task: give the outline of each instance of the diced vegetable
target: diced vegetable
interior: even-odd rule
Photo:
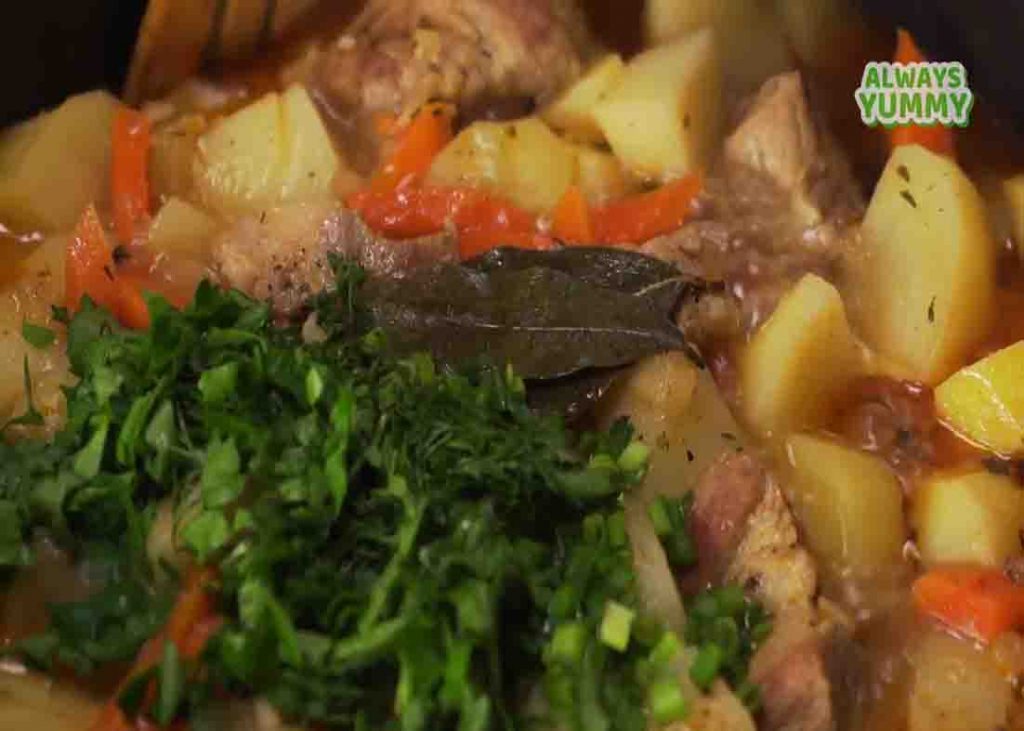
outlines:
[[[548,124],[573,138],[586,142],[600,142],[604,139],[602,131],[593,115],[595,105],[601,101],[606,93],[615,87],[622,77],[624,66],[621,56],[613,53],[606,56],[598,61],[577,81],[565,91],[540,114]]]
[[[386,190],[421,180],[428,172],[434,160],[440,152],[452,139],[452,121],[456,110],[449,105],[439,104],[428,104],[417,113],[406,128],[400,132],[390,156],[377,175],[371,182],[371,187],[376,190]]]
[[[991,657],[968,642],[937,632],[930,632],[917,642],[911,653],[913,676],[908,708],[908,731],[988,731],[999,728],[1006,728],[1012,697],[1010,681],[1003,676]]]
[[[187,114],[154,128],[149,161],[151,193],[155,201],[159,202],[173,196],[190,200],[195,189],[194,164],[200,137],[209,128],[205,117],[199,114]]]
[[[599,630],[599,636],[602,643],[611,648],[620,652],[624,652],[628,648],[633,623],[635,616],[635,612],[629,608],[617,602],[609,601],[605,606],[604,614]]]
[[[598,422],[606,425],[623,416],[629,417],[642,441],[652,449],[644,482],[636,493],[642,494],[647,502],[657,496],[680,497],[694,486],[699,475],[725,451],[742,449],[747,441],[709,372],[698,368],[682,353],[668,353],[644,360],[613,386],[598,408]]]
[[[697,171],[706,164],[721,131],[721,73],[719,68],[717,47],[712,31],[705,29],[668,44],[641,53],[627,65],[620,82],[594,109],[594,115],[614,153],[627,168],[641,176],[659,179],[669,179]]]
[[[194,168],[195,183],[204,202],[212,208],[225,213],[252,213],[282,203],[309,199],[328,193],[341,163],[317,111],[303,86],[294,85],[282,94],[271,93],[217,123],[199,139]]]
[[[583,145],[573,147],[577,156],[578,166],[578,175],[577,184],[591,205],[601,205],[630,193],[636,187],[626,174],[620,162],[612,154]]]
[[[635,492],[626,496],[624,505],[625,523],[632,551],[633,565],[640,606],[646,614],[664,623],[667,628],[681,632],[686,622],[683,602],[662,543],[656,533],[643,497]]]
[[[1024,495],[1010,478],[982,470],[967,473],[940,475],[929,478],[914,495],[913,514],[918,546],[923,561],[928,565],[947,563],[972,563],[994,567],[1001,566],[1006,559],[1021,554],[1020,532],[1024,527]]]
[[[118,103],[109,93],[98,91],[72,97],[59,107],[18,128],[4,137],[12,146],[1,154],[4,163],[0,170],[0,222],[11,228],[22,230],[67,231],[73,226],[85,207],[93,201],[102,206],[109,200],[111,129]]]
[[[601,243],[640,243],[660,235],[670,233],[680,228],[691,215],[694,203],[703,188],[703,178],[698,174],[692,174],[670,182],[652,191],[634,194],[593,209],[591,216],[595,240]]]
[[[904,525],[901,488],[897,478],[881,459],[825,438],[800,434],[786,439],[786,451],[790,464],[790,478],[785,484],[808,544],[832,579],[851,579],[865,589],[884,584],[899,572],[906,533]]]
[[[914,581],[913,589],[915,605],[919,611],[940,621],[957,632],[987,642],[1006,632],[1019,628],[1024,620],[1024,589],[1010,580],[999,569],[957,566],[932,569]]]
[[[926,125],[909,125],[897,126],[889,130],[890,145],[895,148],[904,145],[919,145],[935,153],[955,158],[955,135],[951,128],[938,124]],[[897,45],[893,61],[905,65],[928,62],[928,60],[917,46],[912,36],[903,28],[897,30]]]
[[[461,132],[436,158],[427,177],[430,184],[446,186],[466,186],[486,189],[505,197],[523,209],[537,214],[552,210],[565,191],[577,178],[577,159],[572,145],[559,138],[539,119],[530,117],[513,122],[477,122]]]
[[[66,257],[65,274],[66,290],[65,295],[67,308],[73,312],[79,308],[81,299],[86,296],[112,312],[123,325],[138,329],[146,329],[150,323],[148,309],[138,288],[117,276],[111,248],[94,207],[90,206],[86,210],[74,232]]]
[[[748,423],[763,435],[785,436],[789,432],[817,428],[827,421],[838,399],[861,370],[861,354],[848,325],[842,300],[834,286],[814,274],[806,274],[780,301],[774,313],[756,333],[741,356],[740,373],[743,412]]]
[[[1024,453],[1024,390],[1021,385],[1024,374],[1024,340],[998,351],[958,371],[935,389],[936,406],[941,417],[958,432],[973,442],[1003,455],[1014,456]]]
[[[792,66],[793,61],[780,19],[771,3],[763,3],[755,0],[648,0],[644,4],[644,31],[649,44],[662,44],[706,26],[714,30],[722,51],[725,82],[735,94],[749,92],[765,79]]]
[[[469,258],[500,245],[534,249],[550,248],[554,243],[549,236],[538,232],[536,220],[532,215],[501,198],[473,188],[412,187],[383,193],[364,191],[349,197],[348,204],[360,213],[368,226],[384,235],[397,238],[408,238],[438,233],[451,223],[459,235],[460,257]]]
[[[142,112],[121,105],[115,114],[112,135],[111,184],[111,199],[115,231],[121,243],[129,243],[142,233],[150,218],[150,191],[148,169],[151,141],[151,125],[149,119]]]
[[[987,335],[994,313],[996,246],[987,224],[984,204],[974,185],[953,161],[914,144],[894,150],[876,188],[862,226],[863,246],[851,254],[847,270],[852,320],[869,345],[908,370],[910,377],[933,385],[948,376]]]
[[[215,219],[197,207],[177,197],[170,197],[155,216],[149,231],[148,246],[153,253],[186,258],[202,262],[210,257],[210,240],[219,228]]]
[[[566,191],[552,213],[551,218],[551,233],[558,239],[566,243],[587,243],[595,241],[589,204],[579,187],[571,186]]]

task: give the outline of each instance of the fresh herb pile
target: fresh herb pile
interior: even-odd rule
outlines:
[[[267,698],[289,718],[345,729],[647,729],[649,716],[666,723],[685,717],[688,707],[672,669],[681,641],[637,613],[631,554],[620,507],[621,494],[643,476],[647,451],[622,423],[606,433],[573,435],[559,418],[530,410],[522,380],[505,367],[441,368],[428,355],[392,356],[381,331],[366,325],[359,302],[362,272],[339,264],[337,291],[314,300],[318,332],[274,325],[266,305],[204,283],[184,312],[151,299],[152,328],[143,334],[120,330],[105,312],[87,305],[68,324],[68,355],[80,382],[67,392],[67,425],[52,441],[0,444],[0,563],[8,572],[31,562],[32,536],[42,530],[91,565],[105,587],[84,602],[55,606],[49,630],[12,648],[35,664],[68,666],[83,675],[111,661],[129,660],[164,623],[178,586],[180,555],[153,555],[159,513],[172,507],[177,546],[210,568],[220,628],[197,659],[182,658],[170,642],[151,675],[156,698],[146,701],[139,682],[124,685],[119,703],[128,714],[145,713],[161,724],[187,717],[193,729],[218,727],[211,714],[224,690]]]

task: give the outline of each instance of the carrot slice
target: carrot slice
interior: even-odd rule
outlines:
[[[163,630],[147,642],[140,651],[131,669],[122,681],[114,697],[105,704],[88,731],[136,731],[147,727],[146,721],[139,719],[134,721],[126,718],[117,701],[119,695],[132,679],[154,667],[159,662],[165,642],[173,642],[184,659],[195,659],[220,627],[221,621],[215,612],[215,606],[207,587],[216,575],[211,570],[203,569],[191,572]]]
[[[469,258],[501,245],[538,249],[554,246],[551,237],[540,233],[534,216],[502,198],[476,189],[461,187],[417,187],[413,186],[387,191],[363,191],[348,198],[348,205],[360,213],[369,228],[385,236],[402,239],[428,235],[440,232],[448,225],[453,226],[459,238],[460,257]]]
[[[1024,621],[1024,588],[1015,584],[999,570],[968,567],[946,567],[931,570],[916,580],[913,586],[914,603],[920,611],[939,620],[957,632],[988,642],[1004,632],[1020,627]]]
[[[150,195],[148,173],[148,159],[151,142],[151,124],[146,114],[122,105],[116,113],[113,121],[111,161],[111,190],[115,231],[121,243],[128,243],[135,239],[150,219]]]
[[[95,207],[88,206],[76,227],[66,256],[65,267],[66,283],[65,304],[71,312],[77,311],[83,296],[87,295],[95,302],[111,311],[122,325],[135,329],[146,329],[150,322],[148,308],[138,288],[134,283],[119,276],[113,260],[113,254]]]
[[[371,190],[386,191],[423,179],[435,157],[452,138],[452,121],[454,117],[454,109],[451,105],[435,103],[426,105],[420,109],[406,128],[399,133],[392,153],[370,184]]]
[[[639,243],[676,230],[692,215],[693,204],[703,187],[703,178],[698,174],[692,174],[649,192],[632,195],[594,209],[591,213],[594,240],[603,243]]]
[[[594,235],[589,204],[578,186],[571,186],[565,192],[556,206],[552,213],[552,232],[556,238],[568,243],[575,244],[589,243],[594,241]]]
[[[955,137],[952,129],[939,124],[927,125],[906,125],[893,127],[888,131],[891,148],[905,145],[917,144],[938,154],[955,157]],[[897,45],[893,62],[905,65],[927,62],[927,58],[919,48],[910,33],[900,27],[897,32]]]

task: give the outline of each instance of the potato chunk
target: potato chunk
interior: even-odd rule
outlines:
[[[914,495],[913,518],[919,550],[925,563],[931,565],[943,563],[975,563],[999,567],[1008,557],[1019,555],[1021,551],[1020,531],[1024,526],[1024,495],[1009,478],[983,471],[942,475],[931,477]]]
[[[340,166],[340,161],[321,119],[304,88],[296,84],[281,95],[272,92],[217,123],[199,139],[194,167],[195,182],[202,200],[210,207],[223,213],[253,213],[282,203],[299,201],[322,196],[330,190],[331,183]]]
[[[593,111],[596,104],[603,99],[606,92],[617,84],[621,78],[625,66],[619,54],[609,54],[597,62],[577,81],[565,91],[541,113],[542,118],[554,128],[575,139],[586,142],[602,142],[604,138],[601,129],[594,118]]]
[[[861,353],[848,325],[842,300],[834,286],[814,274],[807,274],[783,297],[774,313],[756,333],[741,356],[740,377],[744,415],[748,423],[763,436],[785,436],[788,432],[812,429],[823,425],[831,414],[837,399],[861,371]]]
[[[524,209],[537,213],[547,212],[555,206],[567,188],[577,180],[578,164],[574,146],[558,137],[537,117],[530,117],[512,122],[477,122],[462,131],[435,159],[428,177],[431,182],[443,185],[465,185],[487,188],[508,198]]]
[[[614,386],[598,407],[598,422],[607,427],[620,416],[628,416],[640,439],[651,448],[648,472],[639,493],[648,498],[658,495],[677,497],[694,487],[699,475],[725,451],[742,449],[747,441],[709,372],[698,368],[682,353],[668,353],[646,359],[636,366]]]
[[[1010,683],[991,656],[968,642],[933,630],[920,638],[912,649],[910,656],[913,674],[909,705],[909,731],[989,731],[1006,727],[1012,696]]]
[[[935,398],[938,411],[944,420],[961,434],[972,441],[993,451],[1008,456],[1020,456],[1024,451],[1024,340],[988,356],[979,361],[960,370],[935,389]]]
[[[650,44],[661,44],[706,26],[713,28],[719,40],[722,51],[725,82],[732,92],[741,94],[753,90],[763,80],[776,73],[792,67],[793,61],[780,19],[771,5],[756,0],[645,0],[643,23],[645,36]]]
[[[5,133],[0,139],[0,223],[17,230],[40,230],[51,232],[71,229],[89,203],[105,204],[109,198],[109,178],[111,131],[117,100],[105,91],[95,91],[69,98],[59,107]]]
[[[202,210],[191,204],[173,196],[163,205],[153,221],[149,231],[148,243],[153,251],[175,257],[183,257],[200,262],[206,261],[210,256],[210,247],[211,239],[218,229],[217,222]]]
[[[600,205],[610,200],[614,200],[634,191],[636,186],[623,169],[619,161],[610,153],[578,144],[575,148],[578,164],[578,174],[577,183],[586,198],[591,204]]]
[[[897,478],[881,459],[827,439],[808,435],[793,435],[786,440],[786,451],[791,467],[788,492],[810,546],[833,579],[847,577],[865,582],[888,577],[901,563],[901,554],[906,535],[903,517],[902,492]]]
[[[640,176],[656,179],[671,179],[698,170],[705,165],[719,137],[722,123],[721,77],[716,40],[711,30],[703,29],[668,44],[645,51],[629,62],[620,81],[594,109],[594,115],[613,151],[626,167]]]
[[[916,145],[900,147],[893,152],[872,197],[862,228],[863,247],[849,260],[848,279],[852,320],[868,344],[907,369],[909,377],[935,385],[955,370],[988,333],[994,314],[996,246],[987,224],[984,204],[976,188],[954,162]]]

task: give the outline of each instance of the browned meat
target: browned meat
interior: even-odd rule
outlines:
[[[309,296],[329,285],[332,278],[328,257],[333,253],[355,260],[370,272],[391,276],[400,276],[414,270],[441,262],[457,260],[455,237],[446,233],[415,239],[397,241],[385,239],[370,232],[356,214],[333,203],[311,203],[281,207],[255,217],[240,218],[213,245],[213,269],[222,281],[270,303],[276,312],[282,315],[294,314]]]
[[[761,500],[765,488],[766,474],[759,462],[746,454],[729,453],[721,457],[704,472],[695,490],[690,520],[690,529],[695,541],[700,562],[698,574],[703,582],[720,579],[747,531],[748,520]]]
[[[756,457],[749,454],[728,454],[706,470],[698,484],[691,516],[691,526],[701,562],[697,572],[701,582],[726,580],[740,584],[772,613],[774,628],[771,636],[755,655],[751,667],[751,679],[761,686],[764,709],[764,728],[770,731],[827,731],[835,726],[831,684],[826,661],[838,625],[829,612],[822,611],[817,595],[817,574],[812,558],[800,542],[795,521],[778,485]]]
[[[681,325],[698,342],[739,334],[757,326],[770,314],[782,293],[802,274],[811,270],[828,278],[844,251],[857,243],[854,223],[863,212],[863,201],[848,164],[836,144],[813,122],[798,73],[787,73],[769,80],[755,97],[741,122],[726,142],[723,158],[708,178],[704,199],[694,220],[675,233],[645,243],[643,251],[677,263],[696,274],[724,282],[725,287],[719,296],[708,298],[700,310],[690,310]]]
[[[429,100],[450,100],[469,107],[502,98],[545,100],[577,77],[590,44],[583,19],[573,0],[371,0],[341,38],[323,53],[313,81],[340,118],[358,117],[375,112],[409,114]]]

